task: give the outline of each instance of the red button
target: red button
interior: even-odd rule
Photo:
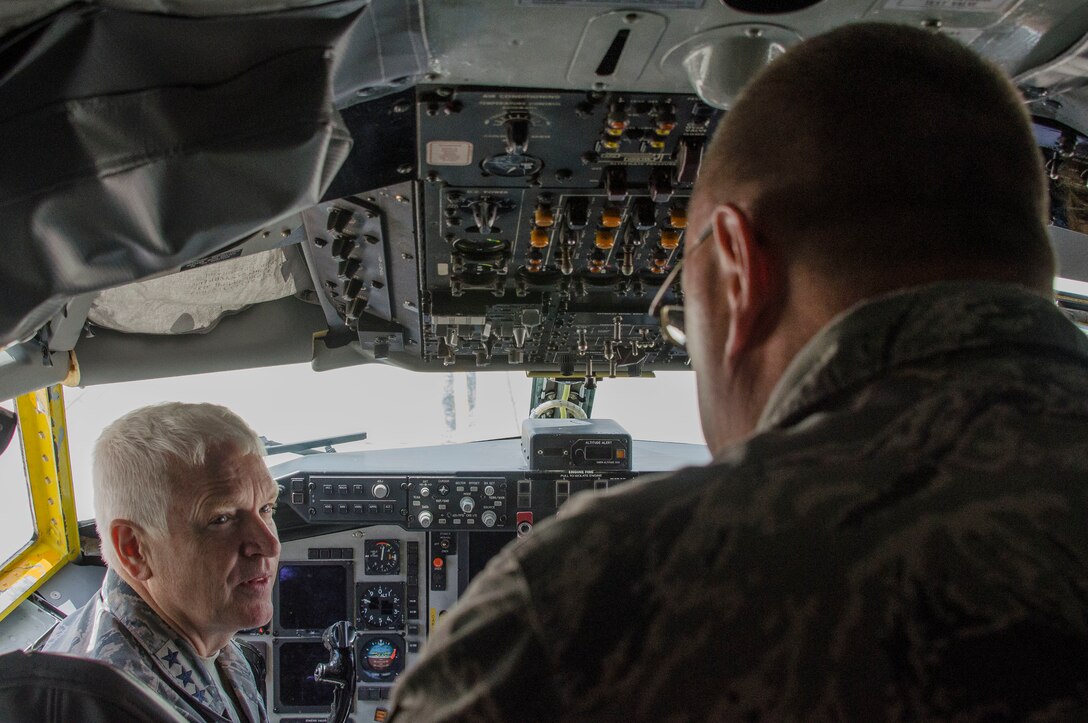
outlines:
[[[443,558],[439,557],[435,557],[432,563],[434,568],[442,568],[444,564]]]

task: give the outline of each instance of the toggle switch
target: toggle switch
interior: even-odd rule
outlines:
[[[516,112],[508,114],[507,118],[504,123],[506,137],[505,147],[507,154],[520,155],[527,152],[530,134],[530,119],[527,113]]]

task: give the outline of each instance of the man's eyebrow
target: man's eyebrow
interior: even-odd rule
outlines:
[[[238,497],[230,494],[215,494],[204,498],[195,506],[200,510],[211,510],[224,507],[230,507],[236,505],[238,501]]]

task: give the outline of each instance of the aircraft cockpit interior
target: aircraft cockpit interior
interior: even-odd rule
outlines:
[[[473,578],[503,546],[526,536],[576,494],[612,489],[635,477],[709,462],[702,440],[662,441],[631,434],[628,420],[597,417],[593,401],[621,379],[650,417],[660,400],[659,377],[690,371],[687,353],[668,343],[649,307],[654,296],[679,305],[683,294],[673,269],[702,229],[688,227],[688,203],[710,136],[750,77],[803,39],[855,21],[906,24],[951,36],[1006,69],[1022,92],[1051,183],[1051,239],[1059,260],[1058,303],[1077,324],[1088,326],[1088,4],[1079,0],[476,0],[238,0],[224,4],[192,0],[51,1],[0,6],[0,405],[21,427],[2,453],[30,478],[0,478],[4,498],[30,488],[33,536],[17,545],[0,574],[0,649],[33,649],[59,619],[93,595],[103,576],[92,519],[76,519],[65,440],[63,387],[79,388],[306,363],[316,375],[381,364],[421,375],[516,373],[531,380],[521,419],[499,439],[332,452],[348,439],[281,439],[270,471],[281,493],[275,518],[282,546],[271,622],[239,636],[254,659],[271,721],[326,720],[336,687],[314,677],[331,652],[322,635],[338,622],[353,628],[339,644],[354,659],[357,678],[345,697],[350,721],[383,721],[392,688]],[[328,414],[359,417],[371,435],[384,416],[412,419],[412,404],[371,410],[362,402],[322,399]]]

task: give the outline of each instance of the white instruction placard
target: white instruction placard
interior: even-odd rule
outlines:
[[[885,9],[890,10],[924,11],[959,12],[977,12],[998,13],[1003,12],[1018,0],[889,0],[885,5]]]
[[[426,147],[426,163],[433,166],[467,166],[472,164],[473,143],[465,141],[429,141]]]

